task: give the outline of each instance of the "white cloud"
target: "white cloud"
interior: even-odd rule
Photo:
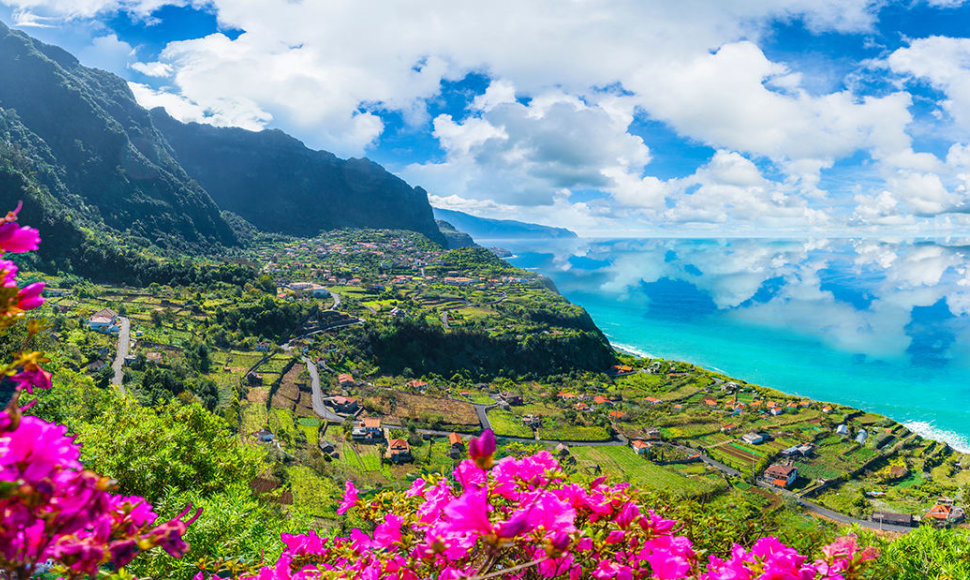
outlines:
[[[205,107],[186,98],[170,92],[156,90],[146,85],[130,82],[129,86],[139,103],[147,108],[163,107],[173,117],[183,122],[195,122],[211,124],[217,126],[234,126],[256,131],[264,128],[272,120],[272,116],[259,108],[256,104],[240,99],[214,101],[215,106]]]
[[[888,65],[894,72],[908,75],[925,80],[946,95],[946,100],[942,104],[943,108],[963,130],[970,130],[970,39],[933,36],[912,41],[909,47],[896,50],[888,57]]]
[[[673,206],[663,214],[666,219],[673,222],[704,222],[718,224],[735,223],[750,224],[755,223],[763,229],[809,229],[827,226],[831,222],[830,217],[825,211],[811,208],[803,197],[796,195],[790,186],[766,179],[753,162],[736,152],[719,150],[706,165],[700,168],[692,176],[673,182],[678,192],[670,196],[669,204]],[[732,229],[721,233],[735,233]]]
[[[135,49],[126,42],[120,40],[114,33],[94,38],[91,44],[80,51],[77,55],[78,59],[84,65],[105,70],[114,70],[125,69],[135,56]]]
[[[168,64],[155,61],[146,63],[142,62],[132,63],[131,68],[149,77],[158,77],[162,78],[171,76],[173,72],[172,66]]]
[[[38,18],[50,20],[70,20],[94,17],[100,15],[122,12],[143,19],[150,19],[152,13],[164,6],[182,6],[191,5],[202,6],[208,2],[204,0],[195,1],[191,0],[4,0],[3,3],[14,8],[22,14],[29,15],[31,20]]]
[[[487,199],[524,206],[552,204],[555,199],[578,189],[623,190],[626,197],[635,197],[627,182],[640,179],[643,168],[650,160],[649,150],[640,138],[626,133],[630,118],[612,107],[605,107],[557,92],[549,92],[537,96],[527,105],[509,99],[508,94],[514,94],[509,83],[498,83],[498,87],[479,101],[480,112],[462,121],[456,121],[449,115],[442,115],[434,120],[434,132],[446,154],[444,162],[412,165],[403,171],[405,176],[423,184],[433,184],[435,190],[473,199]]]

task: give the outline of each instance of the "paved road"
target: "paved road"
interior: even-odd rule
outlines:
[[[304,357],[302,359],[306,365],[309,375],[310,373],[312,394],[311,400],[313,409],[320,417],[326,420],[336,422],[343,422],[344,418],[334,412],[324,404],[320,383],[319,373],[316,364],[312,362],[310,358]]]
[[[490,421],[487,416],[487,409],[497,406],[495,405],[473,404],[476,413],[483,430],[487,429],[491,429]]]
[[[701,451],[700,457],[703,462],[713,467],[730,476],[737,477],[741,477],[740,472],[721,463],[714,460],[702,452]]]
[[[335,293],[332,289],[328,288],[327,289],[330,294],[334,299],[334,303],[328,310],[336,310],[340,307],[341,301],[339,294]]]
[[[441,318],[442,324],[445,330],[449,330],[450,328],[448,321],[448,315],[447,311],[443,312],[442,311]]]
[[[119,390],[123,395],[127,392],[123,384],[123,373],[124,359],[128,356],[130,343],[130,320],[126,317],[119,317],[120,328],[118,338],[117,354],[112,366],[114,374],[110,384],[118,386]]]
[[[537,443],[555,445],[562,443],[571,446],[588,446],[592,447],[615,446],[628,445],[628,440],[620,435],[615,439],[603,441],[582,441],[539,439],[509,436],[498,436],[500,439],[525,443]],[[452,431],[425,429],[417,429],[417,433],[441,436],[448,436]],[[470,435],[464,432],[465,437]]]

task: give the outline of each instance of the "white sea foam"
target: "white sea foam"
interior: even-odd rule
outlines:
[[[957,432],[945,429],[941,429],[926,421],[909,421],[902,424],[912,431],[924,437],[935,440],[945,442],[951,446],[955,450],[965,453],[970,453],[970,438]]]
[[[658,358],[645,351],[634,346],[626,344],[611,341],[612,346],[621,351],[628,354],[632,354],[644,358]]]

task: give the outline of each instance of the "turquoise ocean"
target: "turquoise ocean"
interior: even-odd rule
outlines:
[[[970,452],[970,240],[809,239],[805,240],[734,239],[673,239],[605,240],[571,239],[563,240],[479,240],[481,244],[501,247],[514,253],[510,263],[549,276],[563,295],[586,309],[615,347],[632,353],[687,361],[754,383],[822,401],[841,403],[889,416],[921,434],[950,443],[955,448]]]

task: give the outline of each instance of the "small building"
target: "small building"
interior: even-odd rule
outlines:
[[[415,379],[410,381],[405,384],[405,386],[413,388],[419,390],[425,389],[428,385],[427,381],[419,380]]]
[[[965,515],[963,507],[956,507],[949,503],[942,502],[935,505],[924,515],[924,519],[946,524],[954,524],[963,521]]]
[[[452,448],[463,448],[464,444],[461,435],[456,432],[449,433],[449,443]]]
[[[756,445],[763,443],[767,439],[763,434],[754,432],[750,432],[741,436],[742,441],[749,444]]]
[[[392,439],[388,445],[387,457],[394,463],[398,464],[412,461],[411,448],[408,442],[402,439]]]
[[[535,429],[542,427],[542,420],[541,416],[534,415],[530,414],[523,417],[523,422],[525,426]]]
[[[117,332],[120,328],[118,325],[118,313],[109,308],[104,308],[91,316],[88,320],[88,324],[91,329],[101,332]]]
[[[348,373],[342,373],[338,374],[337,381],[338,386],[342,388],[352,387],[356,384],[352,374]]]
[[[597,405],[612,405],[612,402],[608,398],[601,395],[594,396],[593,402]]]
[[[274,434],[266,430],[261,430],[253,433],[253,437],[260,441],[266,442],[270,442],[275,439]]]
[[[555,455],[561,458],[565,457],[570,456],[569,447],[563,443],[559,443],[554,449]]]
[[[105,360],[98,359],[87,365],[87,370],[92,372],[96,372],[110,365]]]
[[[645,455],[651,452],[652,446],[651,444],[642,440],[637,439],[631,441],[631,447],[637,455]]]
[[[504,392],[499,395],[504,401],[510,405],[523,405],[524,401],[522,396],[518,394],[508,392]]]
[[[811,455],[815,449],[815,445],[811,443],[804,443],[785,449],[780,452],[782,456],[789,457],[807,457]]]
[[[268,352],[271,348],[272,344],[267,341],[261,341],[255,344],[254,349],[259,352]]]
[[[645,429],[643,433],[643,438],[647,440],[661,440],[661,433],[659,429],[655,427],[651,427]]]
[[[860,444],[865,444],[868,436],[868,432],[864,429],[860,429],[855,437],[855,441]]]
[[[331,398],[327,401],[334,409],[337,413],[351,414],[356,412],[359,408],[358,399],[349,397],[339,396]]]
[[[653,405],[655,405],[659,404],[663,402],[662,400],[656,397],[650,396],[649,396],[645,398],[645,401]]]
[[[627,416],[627,413],[623,411],[615,411],[609,411],[609,415],[612,419],[619,420],[626,420]]]
[[[335,453],[336,449],[335,445],[331,442],[323,440],[320,440],[318,444],[321,451],[325,453],[330,454]]]
[[[835,432],[836,434],[844,436],[848,436],[849,432],[848,428],[845,424],[841,424],[836,427]]]
[[[163,360],[163,353],[156,351],[152,351],[145,353],[146,362],[156,365],[161,365]]]
[[[775,485],[786,488],[790,487],[797,478],[797,467],[790,465],[773,464],[766,469],[763,474],[764,478],[768,480]]]
[[[354,441],[369,443],[376,443],[383,440],[383,432],[380,419],[376,418],[365,418],[354,426],[351,432],[351,436]]]
[[[899,513],[877,511],[873,513],[870,519],[871,521],[889,525],[912,527],[914,523],[912,515]]]

